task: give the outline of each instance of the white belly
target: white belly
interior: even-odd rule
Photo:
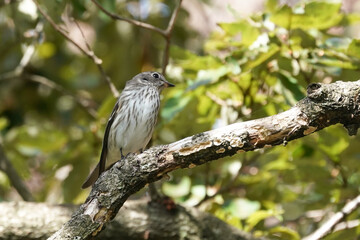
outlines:
[[[158,113],[159,105],[159,95],[157,94],[157,98],[151,100],[148,98],[139,98],[136,100],[128,101],[128,108],[122,108],[112,125],[109,138],[111,138],[116,141],[108,140],[114,144],[108,144],[108,150],[107,163],[110,164],[121,159],[121,155],[120,148],[122,151],[122,155],[125,156],[129,153],[135,153],[143,150],[151,139]],[[113,124],[122,118],[122,121],[118,124]],[[123,117],[129,114],[130,114],[130,117]],[[136,107],[133,107],[135,103]]]

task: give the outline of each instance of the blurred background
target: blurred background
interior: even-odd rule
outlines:
[[[166,78],[177,86],[163,91],[162,108],[151,145],[167,144],[198,133],[237,122],[273,115],[288,109],[305,96],[307,84],[314,82],[330,83],[338,80],[349,81],[359,80],[360,41],[359,37],[360,1],[307,1],[183,0],[171,37],[169,63],[166,69]],[[98,161],[106,122],[116,100],[94,62],[54,29],[37,10],[32,0],[1,0],[0,5],[0,153],[0,201],[31,200],[52,203],[83,203],[89,192],[80,188],[90,171]],[[360,169],[359,137],[349,137],[345,129],[338,125],[281,146],[259,151],[239,154],[191,169],[172,171],[170,181],[160,181],[161,189],[178,203],[196,207],[209,212],[230,224],[261,236],[274,236],[280,239],[296,239],[310,233],[334,212],[339,211],[346,201],[359,195]],[[120,92],[125,82],[141,71],[161,70],[166,40],[159,34],[122,21],[115,21],[104,14],[90,1],[59,1],[41,1],[40,6],[72,39],[85,48],[87,43],[101,60],[103,68]],[[99,2],[105,8],[124,17],[145,22],[162,29],[166,28],[178,1],[160,0],[108,0]],[[328,239],[352,239],[357,233],[357,227],[333,233]],[[360,212],[356,210],[347,220],[357,220]],[[145,197],[144,189],[131,198]],[[13,172],[4,167],[4,160],[13,167]],[[17,187],[19,182],[24,182],[25,188]]]

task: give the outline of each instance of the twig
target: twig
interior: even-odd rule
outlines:
[[[182,0],[179,0],[178,4],[172,15],[167,28],[165,32],[165,41],[166,39],[165,47],[163,55],[162,69],[162,73],[165,74],[169,59],[169,52],[171,37],[175,22],[176,19],[181,6]]]
[[[342,209],[342,210],[336,213],[321,226],[321,227],[311,234],[303,239],[304,240],[314,240],[321,239],[327,235],[331,230],[347,216],[356,210],[360,205],[360,195],[358,195],[358,196],[346,204]]]
[[[153,31],[154,31],[160,34],[165,37],[166,36],[166,32],[165,31],[150,24],[135,20],[123,17],[116,14],[112,13],[104,8],[102,5],[95,0],[92,0],[93,3],[104,13],[110,17],[115,20],[125,21],[136,26]]]
[[[43,29],[43,22],[39,21],[34,29],[35,35],[31,44],[26,47],[23,55],[17,67],[13,70],[4,74],[0,75],[0,81],[12,79],[17,77],[21,75],[24,71],[25,67],[29,64],[31,59],[35,52],[35,44],[40,40],[40,36]]]
[[[89,99],[83,98],[72,93],[61,86],[50,80],[42,76],[38,75],[25,75],[26,79],[39,83],[57,91],[66,95],[70,96],[88,112],[93,118],[97,118],[97,114],[96,109],[90,106],[96,104]],[[35,52],[35,46],[36,42],[40,41],[41,36],[41,32],[43,28],[43,22],[39,21],[34,30],[36,38],[31,45],[27,46],[22,57],[18,66],[13,70],[4,74],[0,75],[0,81],[9,80],[19,78],[24,74],[24,68],[29,64],[32,57]]]
[[[147,23],[123,17],[107,10],[96,0],[92,0],[92,1],[100,10],[111,18],[115,20],[125,21],[136,26],[153,31],[158,33],[165,38],[165,42],[166,40],[163,56],[162,69],[162,73],[165,74],[166,68],[168,64],[169,58],[169,50],[171,37],[175,22],[176,19],[181,6],[182,0],[179,0],[178,4],[173,13],[168,24],[167,28],[164,30]]]
[[[34,199],[32,195],[26,186],[23,182],[21,178],[14,168],[10,161],[9,160],[6,156],[3,149],[2,145],[0,143],[0,170],[5,172],[9,179],[12,185],[16,190],[25,202],[26,201],[34,201]]]
[[[356,219],[348,221],[338,223],[334,228],[334,232],[339,231],[340,231],[353,228],[358,227],[360,225],[360,221],[359,219]]]
[[[95,64],[99,70],[103,78],[107,83],[108,84],[113,95],[116,99],[120,95],[118,91],[110,79],[105,72],[101,64],[102,64],[102,60],[96,56],[94,52],[90,49],[89,50],[85,49],[81,46],[73,39],[69,36],[69,34],[65,31],[53,21],[53,19],[43,10],[42,9],[37,1],[38,0],[33,0],[42,16],[48,21],[55,30],[65,37],[66,41],[67,40],[80,50],[80,51],[91,59],[92,59]]]

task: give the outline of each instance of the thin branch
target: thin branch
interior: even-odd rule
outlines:
[[[359,219],[355,219],[353,220],[347,221],[338,223],[333,229],[334,229],[334,232],[339,231],[340,231],[353,228],[358,227],[360,225],[360,221]]]
[[[35,52],[35,46],[37,42],[41,41],[41,33],[43,29],[43,25],[44,25],[42,21],[39,21],[36,26],[32,31],[31,30],[33,39],[32,43],[25,48],[24,53],[17,67],[13,70],[4,74],[0,75],[0,81],[2,81],[12,79],[17,77],[21,75],[24,71],[25,67],[29,64],[31,59]]]
[[[149,30],[156,32],[162,36],[163,36],[166,42],[165,43],[162,62],[162,73],[165,74],[169,59],[169,51],[171,39],[172,32],[174,27],[177,16],[181,6],[182,0],[179,0],[178,4],[173,12],[168,24],[167,28],[164,30],[147,23],[123,17],[117,14],[111,12],[107,10],[96,0],[92,0],[92,1],[103,13],[107,15],[111,18],[115,20],[125,21],[136,26]]]
[[[349,135],[355,135],[360,125],[360,100],[358,96],[360,92],[360,80],[353,82],[338,82],[330,84],[310,84],[307,90],[307,97],[299,102],[292,108],[276,115],[249,121],[237,123],[191,136],[168,145],[153,147],[139,154],[129,154],[126,158],[119,161],[101,175],[94,185],[86,201],[65,225],[49,239],[88,239],[97,235],[111,219],[113,219],[126,200],[133,194],[143,188],[146,184],[157,181],[170,172],[180,168],[191,168],[215,160],[243,152],[278,145],[306,136],[329,126],[339,123],[343,124],[348,130]]]
[[[178,4],[174,11],[168,24],[168,26],[166,30],[165,31],[165,41],[166,39],[165,47],[163,55],[162,69],[162,73],[165,74],[166,72],[166,68],[168,64],[169,58],[169,51],[171,39],[172,32],[175,24],[175,21],[176,19],[181,6],[182,0],[179,0]]]
[[[8,177],[10,181],[12,186],[13,186],[25,202],[26,201],[34,201],[34,198],[27,187],[24,183],[19,175],[9,160],[6,156],[2,146],[0,143],[0,170],[4,172]]]
[[[330,233],[332,229],[334,229],[336,225],[340,223],[345,217],[349,215],[353,212],[360,207],[360,195],[358,195],[358,196],[346,204],[342,209],[342,210],[336,213],[321,226],[321,227],[311,234],[303,239],[304,240],[315,240],[324,238],[324,237]]]
[[[33,0],[33,1],[36,5],[38,10],[41,14],[50,24],[55,30],[65,37],[65,39],[71,43],[77,48],[84,54],[94,61],[95,66],[96,65],[100,72],[103,78],[107,83],[109,86],[112,93],[115,98],[118,98],[120,94],[112,82],[110,78],[105,72],[105,71],[102,66],[102,60],[96,56],[94,52],[90,49],[89,50],[85,49],[80,45],[73,39],[70,37],[68,33],[55,23],[53,19],[41,8],[37,0]]]
[[[96,109],[90,106],[96,104],[89,99],[86,99],[76,95],[67,90],[58,84],[50,80],[43,76],[32,74],[28,75],[23,73],[25,68],[29,63],[31,59],[35,52],[36,47],[35,46],[37,42],[41,41],[41,37],[43,26],[43,22],[39,21],[34,30],[31,31],[34,38],[33,43],[27,46],[21,59],[18,66],[13,70],[4,74],[0,75],[0,81],[10,80],[13,79],[20,78],[25,74],[25,78],[48,87],[66,95],[71,96],[91,117],[96,118],[97,114]]]
[[[112,13],[104,8],[102,5],[95,0],[92,0],[92,1],[100,10],[111,18],[115,20],[117,20],[124,21],[139,27],[153,31],[154,31],[165,37],[166,36],[166,32],[165,31],[150,24],[135,20],[123,17],[114,13]]]

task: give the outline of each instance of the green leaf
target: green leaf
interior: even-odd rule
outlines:
[[[270,20],[276,24],[280,26],[286,28],[284,29],[289,29],[291,19],[293,12],[292,14],[292,9],[287,5],[286,4],[283,6],[277,11],[270,16]]]
[[[114,108],[115,104],[117,100],[117,99],[110,95],[104,100],[98,110],[98,117],[99,119],[102,118],[108,119],[109,118],[113,108]]]
[[[353,56],[360,59],[360,39],[353,39],[348,47],[347,52],[350,56]]]
[[[297,79],[293,77],[292,76],[291,74],[285,71],[280,70],[278,73],[278,77],[284,90],[286,89],[290,91],[291,95],[286,91],[284,91],[285,97],[289,103],[289,104],[293,105],[298,101],[305,97],[305,93],[304,95],[305,89],[301,86],[300,86]]]
[[[247,225],[246,223],[245,229],[246,231],[250,231],[261,221],[267,218],[272,217],[274,216],[279,217],[279,213],[273,210],[258,210],[249,216],[246,220]]]
[[[278,0],[267,0],[265,6],[266,6],[266,10],[270,12],[272,12],[276,11],[276,10],[278,6]]]
[[[324,58],[319,60],[318,59],[317,63],[320,64],[327,66],[334,67],[336,67],[344,69],[357,69],[359,68],[358,64],[352,63],[354,62],[340,60],[336,59]]]
[[[164,193],[165,194],[172,197],[177,198],[185,196],[189,194],[191,189],[191,180],[189,177],[185,176],[183,177],[182,177],[180,182],[176,184],[172,183],[164,182],[162,186],[162,189]]]
[[[346,15],[345,15],[342,22],[342,25],[347,26],[359,23],[360,21],[360,14],[356,13],[351,13]]]
[[[226,211],[230,213],[236,217],[241,219],[245,219],[246,218],[252,214],[260,208],[260,203],[256,201],[251,201],[247,199],[239,198],[234,198],[236,199],[232,199],[228,205],[225,207]]]
[[[258,28],[251,25],[249,21],[242,20],[241,21],[233,23],[222,23],[218,24],[226,33],[228,35],[233,37],[240,33],[241,33],[241,40],[240,42],[246,46],[249,46],[257,39],[260,34],[260,32]]]
[[[47,129],[43,129],[38,126],[24,126],[19,128],[19,130],[17,133],[16,147],[22,154],[30,156],[39,153],[39,151],[46,152],[51,152],[62,149],[67,141],[67,137],[64,132],[54,127]]]
[[[0,131],[4,129],[9,125],[9,120],[8,122],[7,118],[3,117],[0,117]]]
[[[321,30],[331,28],[329,27],[337,26],[343,18],[343,14],[340,13],[341,3],[331,3],[324,1],[313,1],[306,4],[304,9],[297,8],[296,11],[300,13],[294,13],[291,8],[285,5],[275,13],[271,16],[271,20],[278,25],[283,27],[287,29],[291,28],[292,29],[300,28],[305,30],[312,29],[317,29]]]
[[[242,224],[240,219],[228,213],[229,212],[219,207],[217,207],[213,212],[213,213],[216,217],[237,228],[242,230],[243,228]]]
[[[189,70],[196,70],[194,71],[203,70],[214,69],[223,66],[223,64],[217,57],[209,55],[203,56],[199,56],[187,50],[182,49],[178,47],[173,46],[170,50],[171,57],[175,59],[178,64],[183,68]]]
[[[269,230],[269,234],[272,235],[276,236],[276,239],[280,239],[295,240],[300,240],[300,237],[298,233],[291,229],[286,227],[281,226],[277,226],[277,227],[272,228]]]
[[[270,44],[270,46],[266,50],[265,52],[261,52],[254,60],[250,60],[246,63],[244,64],[243,69],[245,71],[247,71],[254,68],[258,66],[266,61],[270,60],[275,54],[279,52],[280,48],[275,44]]]
[[[191,94],[183,94],[183,91],[179,91],[177,94],[167,100],[164,106],[161,111],[161,117],[166,121],[170,121],[175,117],[177,113],[181,112],[182,110],[189,102],[193,97],[193,95]]]
[[[333,129],[331,132],[327,129],[324,131],[319,132],[319,133],[321,137],[319,140],[318,148],[320,149],[328,155],[332,160],[337,162],[340,160],[340,156],[339,156],[344,150],[348,148],[349,144],[349,138],[347,134],[342,130],[338,129]]]

